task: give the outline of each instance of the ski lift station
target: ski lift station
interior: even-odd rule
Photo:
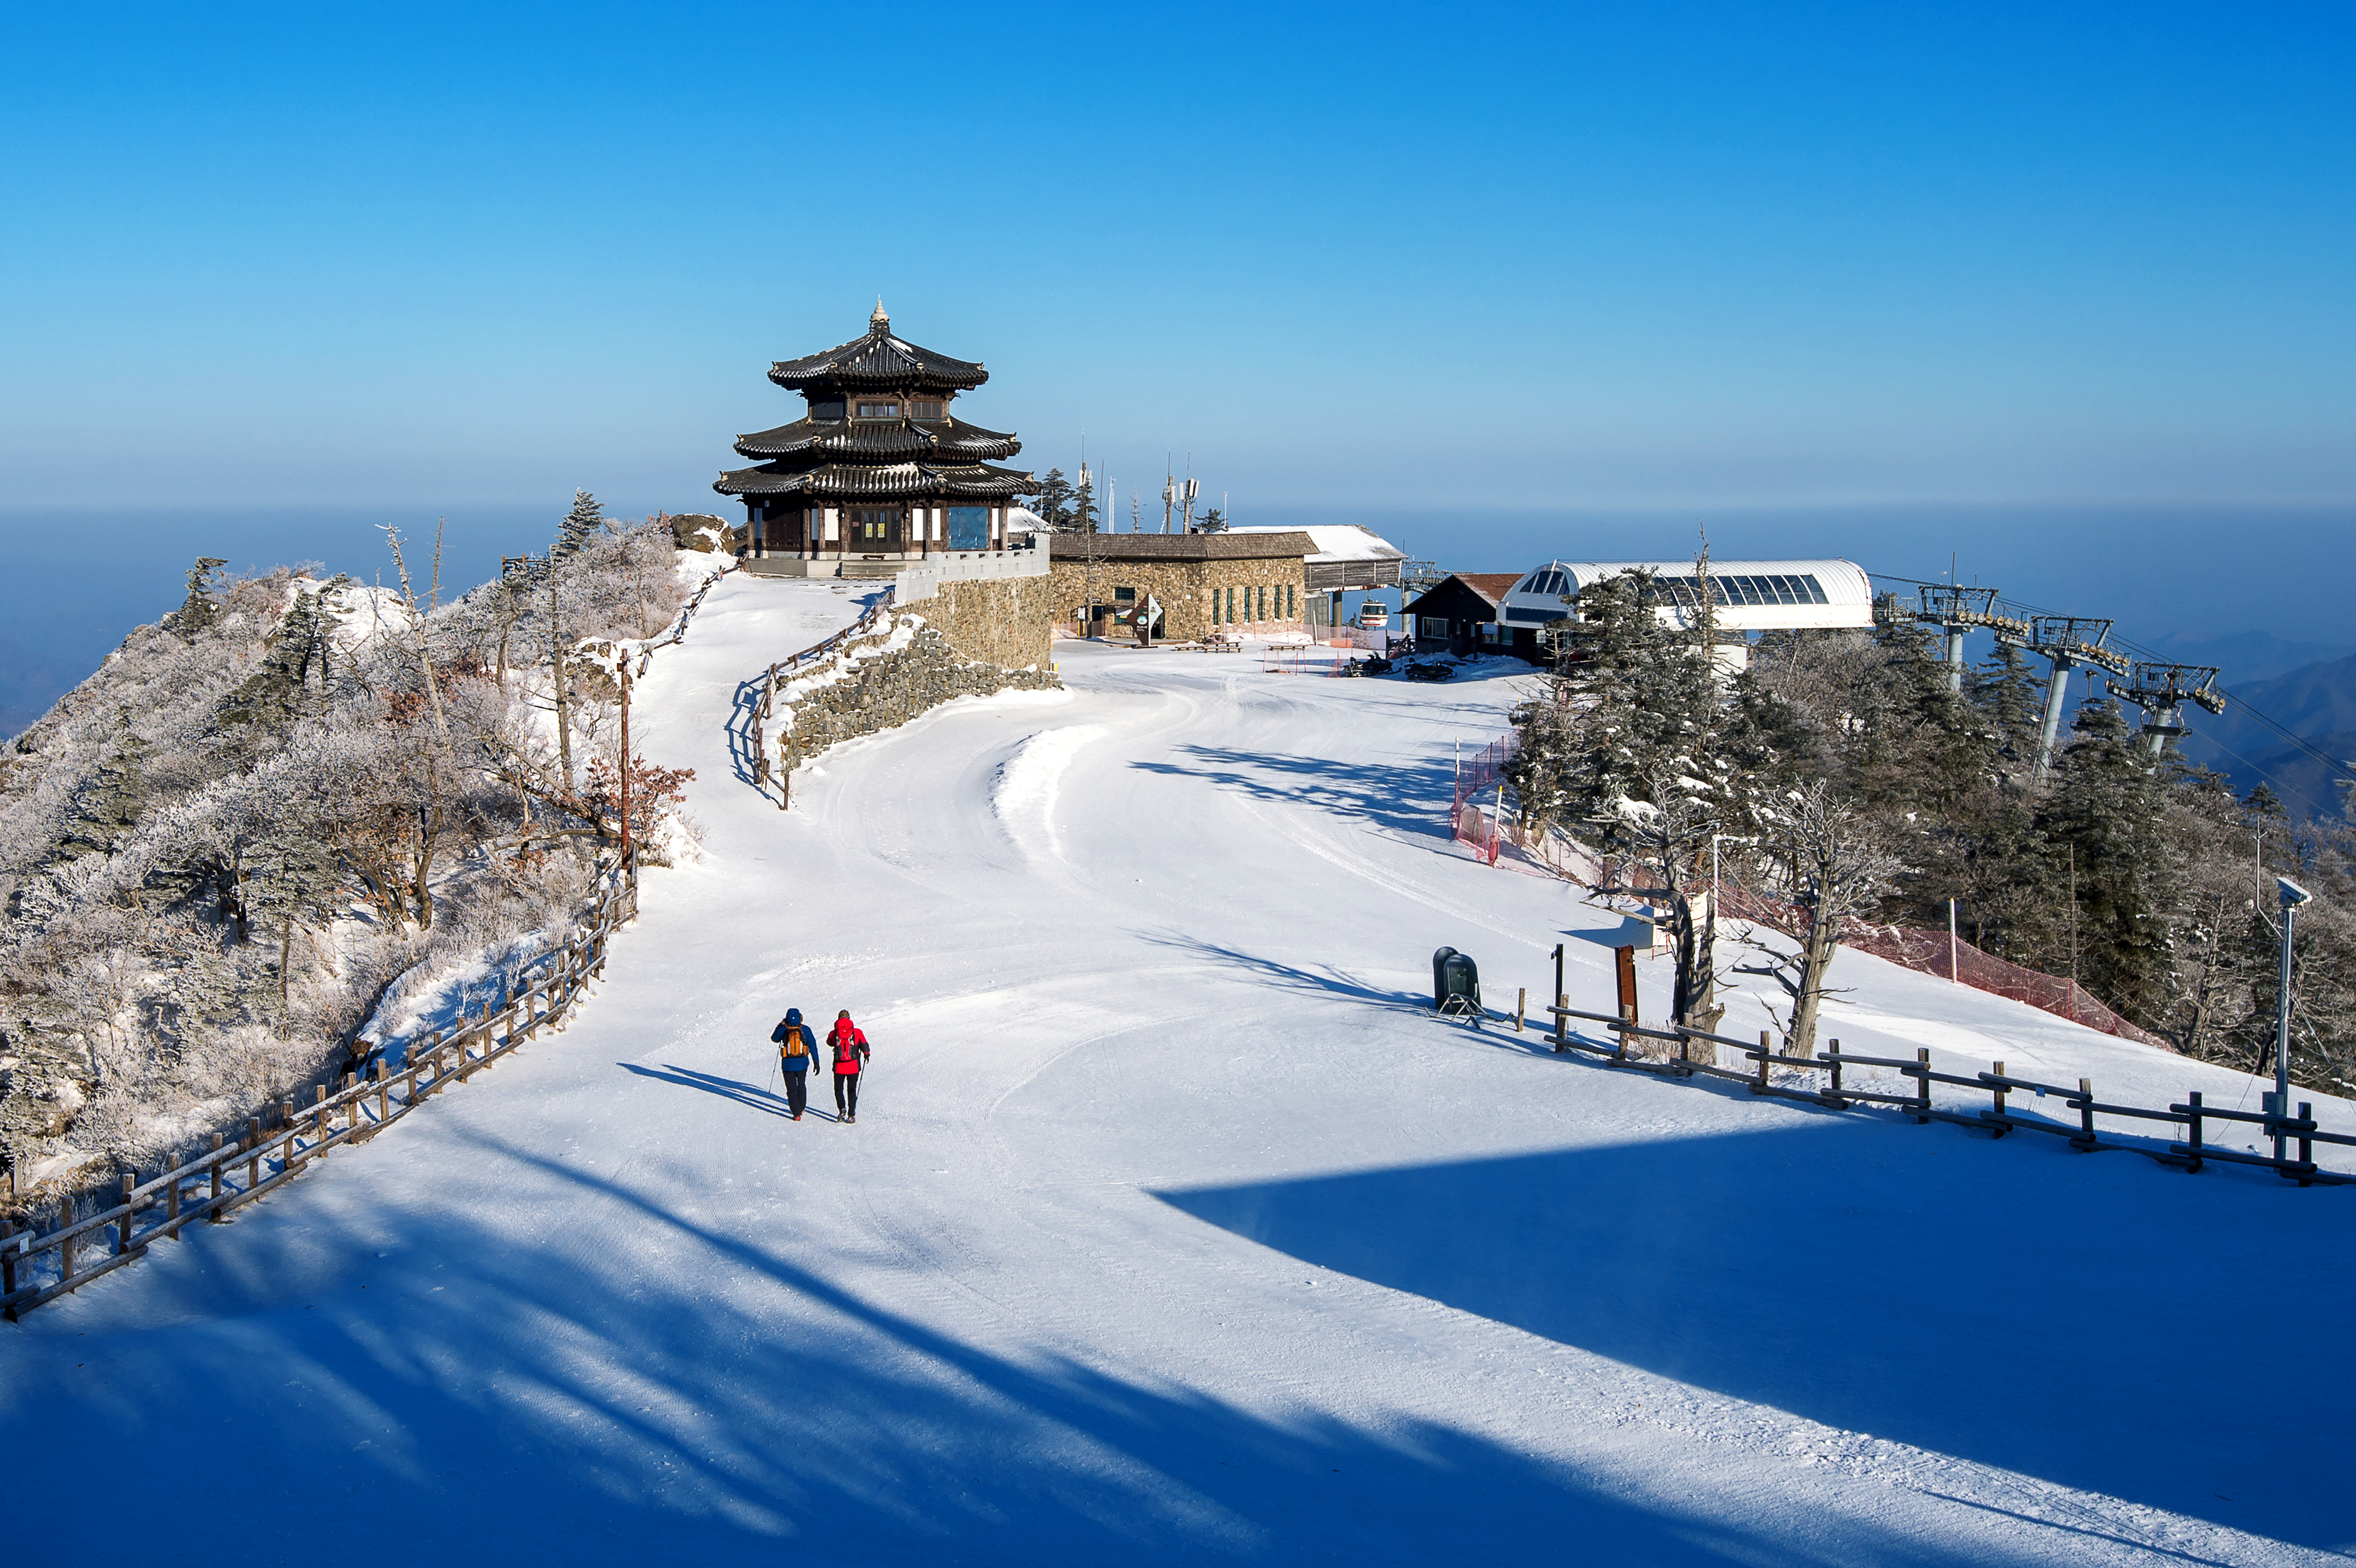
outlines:
[[[1572,562],[1553,560],[1525,573],[1500,595],[1491,577],[1474,585],[1451,576],[1406,607],[1419,643],[1447,641],[1454,651],[1511,653],[1535,661],[1541,656],[1538,632],[1549,623],[1577,617],[1576,601],[1585,587],[1632,571],[1651,573],[1657,613],[1665,623],[1693,626],[1702,607],[1703,578],[1693,560],[1671,561]],[[1774,630],[1871,628],[1875,597],[1866,571],[1842,560],[1711,561],[1707,579],[1718,629],[1730,638],[1718,656],[1737,667],[1747,661],[1747,634]]]

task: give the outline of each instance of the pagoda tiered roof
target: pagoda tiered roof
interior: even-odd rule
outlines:
[[[977,462],[1014,456],[1021,449],[1021,442],[1012,433],[994,432],[952,418],[936,421],[823,420],[807,417],[770,430],[739,436],[734,444],[739,454],[754,458],[779,458],[812,453],[863,459],[898,460],[932,458]]]
[[[911,462],[876,465],[832,463],[804,469],[782,462],[723,473],[714,488],[723,494],[773,497],[799,496],[814,500],[851,500],[934,496],[980,501],[1012,499],[1036,489],[1031,475],[988,464],[939,464]]]
[[[989,378],[982,364],[959,360],[907,342],[889,332],[889,319],[879,302],[867,335],[823,352],[773,364],[768,379],[787,389],[808,392],[832,386],[873,390],[932,387],[968,389],[982,385]]]
[[[734,449],[744,457],[767,460],[755,466],[723,472],[713,489],[765,504],[780,499],[808,503],[868,500],[1006,502],[1037,490],[1032,475],[991,464],[1021,452],[1019,438],[945,417],[948,400],[987,380],[983,367],[935,353],[895,336],[879,300],[865,336],[820,354],[775,364],[769,379],[806,398],[811,411],[790,423],[736,437]],[[853,400],[884,392],[894,394],[890,412],[862,418]],[[918,402],[930,403],[927,418],[915,418]]]

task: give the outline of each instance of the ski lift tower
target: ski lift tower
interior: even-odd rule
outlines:
[[[2051,676],[2048,683],[2035,771],[2041,778],[2049,772],[2059,729],[2070,671],[2082,666],[2097,667],[2123,678],[2130,674],[2131,660],[2104,645],[2114,623],[2107,619],[2056,615],[2035,615],[2027,624],[2025,639],[2011,628],[1998,634],[2005,641],[2051,660]]]
[[[2171,663],[2137,661],[2126,680],[2114,677],[2106,681],[2108,693],[2139,708],[2146,716],[2142,729],[2148,753],[2156,764],[2164,754],[2169,743],[2186,732],[2180,720],[2181,704],[2190,700],[2213,714],[2222,715],[2226,700],[2214,686],[2220,668]]]
[[[1919,591],[1921,607],[1914,617],[1918,622],[1940,626],[1945,635],[1947,677],[1950,693],[1962,694],[1964,681],[1964,649],[1966,632],[1975,627],[1989,626],[1996,622],[1995,604],[1998,591],[1993,588],[1965,588],[1951,584],[1923,584]]]

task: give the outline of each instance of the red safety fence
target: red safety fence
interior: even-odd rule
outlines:
[[[2024,1003],[2114,1036],[2171,1051],[2169,1042],[2128,1022],[2071,978],[2048,975],[2000,959],[1944,931],[1858,923],[1843,934],[1841,945],[1924,973]],[[1721,913],[1771,926],[1796,938],[1805,928],[1806,913],[1788,901],[1722,882],[1719,900]],[[1690,891],[1701,892],[1708,884],[1698,882]]]
[[[2169,1042],[2126,1020],[2072,978],[2045,974],[1994,956],[1947,932],[1859,923],[1844,934],[1842,945],[1910,968],[2024,1003],[2105,1033],[2172,1051]],[[1622,862],[1608,856],[1590,866],[1580,864],[1587,851],[1548,839],[1523,842],[1516,825],[1506,824],[1501,783],[1517,736],[1511,731],[1472,756],[1458,758],[1451,811],[1451,835],[1490,865],[1496,864],[1505,841],[1510,837],[1532,864],[1591,888],[1627,891]],[[1805,927],[1806,914],[1788,900],[1721,881],[1719,885],[1720,912],[1797,936]],[[1499,788],[1499,799],[1486,806],[1474,803],[1476,795]],[[1708,891],[1708,882],[1697,882],[1688,894]]]
[[[1505,838],[1499,821],[1504,815],[1504,770],[1514,751],[1517,736],[1508,732],[1470,757],[1459,756],[1455,763],[1451,820],[1452,837],[1472,847],[1477,858],[1493,866],[1497,861]],[[1475,797],[1483,791],[1495,791],[1497,798],[1485,807],[1476,803]]]

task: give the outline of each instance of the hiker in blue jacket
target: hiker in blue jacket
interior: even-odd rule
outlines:
[[[785,1080],[791,1119],[801,1120],[806,1107],[806,1074],[816,1061],[816,1040],[810,1029],[803,1023],[800,1009],[792,1008],[773,1032],[772,1040],[779,1045],[779,1063]]]

